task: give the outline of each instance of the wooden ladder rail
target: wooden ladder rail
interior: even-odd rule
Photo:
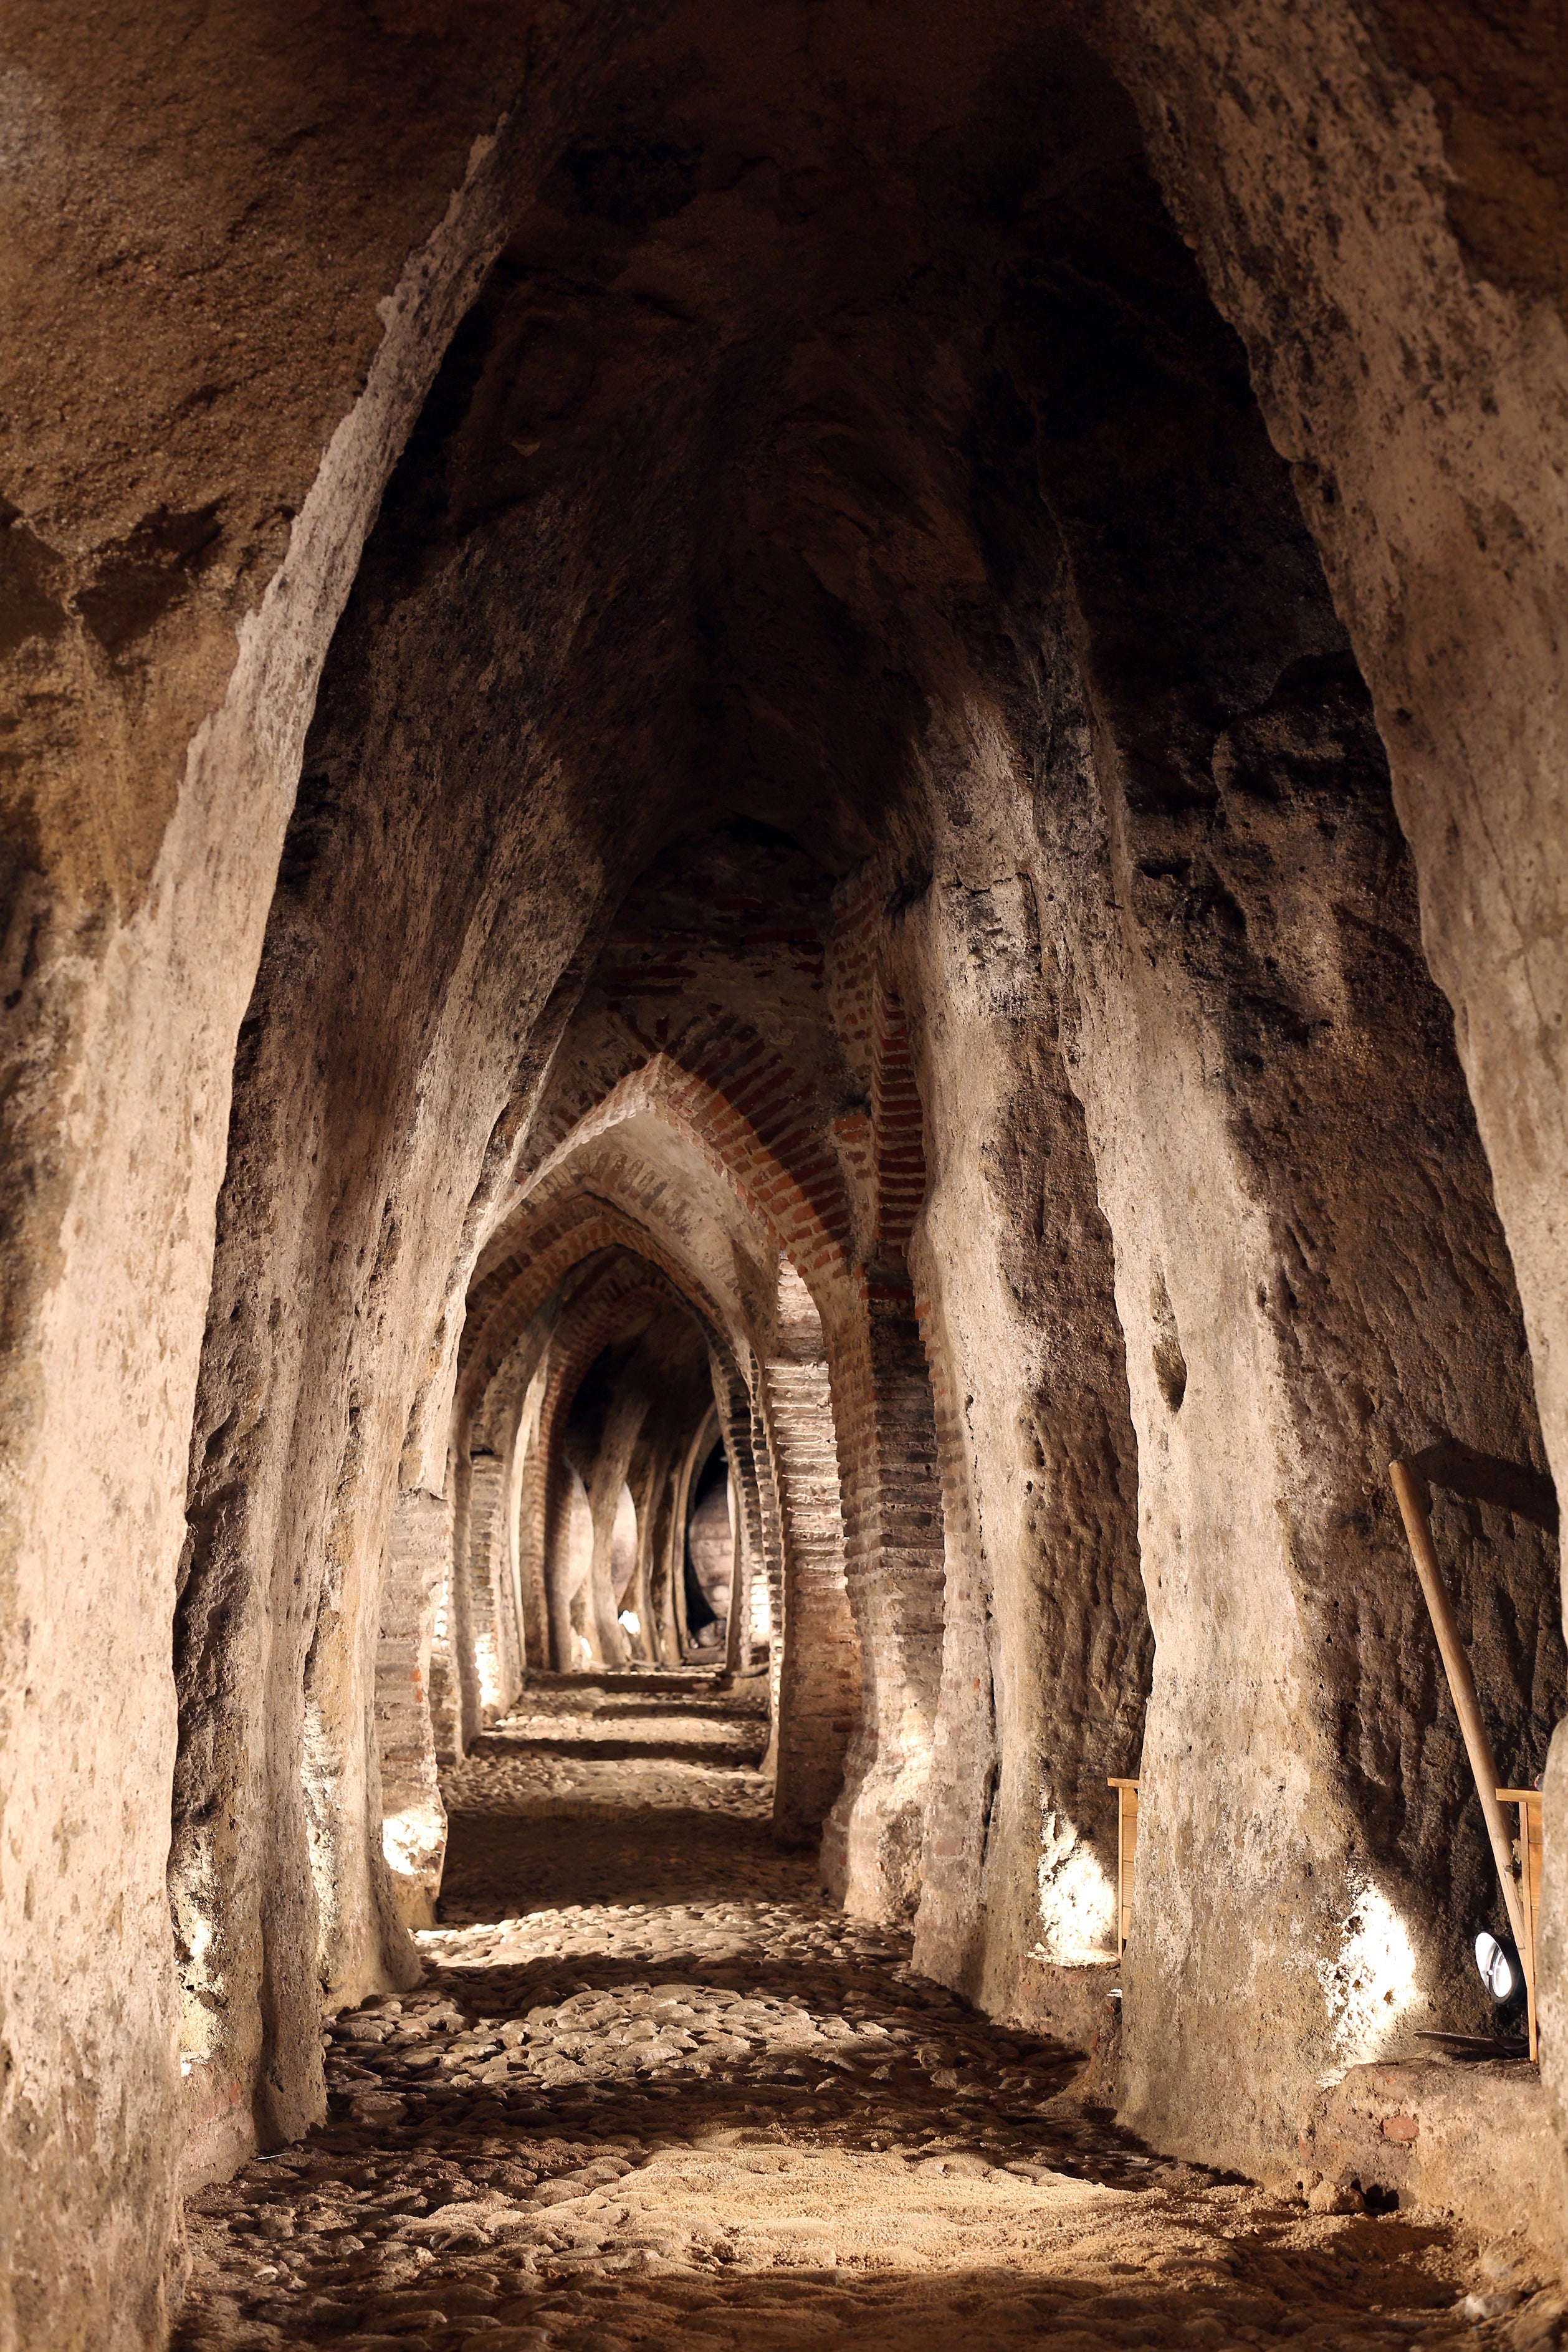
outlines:
[[[1107,1785],[1118,1791],[1117,1945],[1118,1960],[1124,1955],[1130,1922],[1138,1822],[1140,1782],[1137,1778],[1109,1778]]]
[[[1532,1937],[1528,1934],[1521,1887],[1513,1874],[1511,1841],[1499,1801],[1499,1776],[1468,1658],[1434,1548],[1420,1474],[1402,1459],[1390,1464],[1389,1473],[1416,1570],[1427,1605],[1475,1782],[1514,1941],[1524,1968],[1534,2042],[1534,1974]]]

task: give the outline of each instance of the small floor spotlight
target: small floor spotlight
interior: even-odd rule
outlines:
[[[1483,1930],[1478,1934],[1475,1942],[1475,1955],[1478,1969],[1493,1999],[1500,2003],[1508,2001],[1517,1991],[1520,1979],[1517,1963],[1509,1951],[1490,1932]]]

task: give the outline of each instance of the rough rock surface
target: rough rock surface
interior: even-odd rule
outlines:
[[[685,1601],[689,1515],[715,1444],[735,1504],[724,1665],[765,1664],[773,1829],[853,1917],[997,2018],[1077,2039],[1100,2028],[1114,1864],[1110,1772],[1144,1782],[1122,2027],[1094,2052],[1100,2090],[1166,2151],[1265,2173],[1326,2077],[1397,2060],[1415,2024],[1487,2025],[1469,1942],[1500,1899],[1385,1477],[1391,1454],[1456,1438],[1545,1480],[1565,1448],[1563,260],[1562,11],[1394,0],[784,0],[730,12],[697,1],[111,5],[8,25],[0,72],[0,2343],[55,2352],[160,2344],[178,2237],[177,2184],[296,2142],[328,2116],[321,2019],[416,1990],[445,1828],[434,1768],[483,1744],[528,1672],[679,1670],[705,1630]],[[1551,1516],[1439,1496],[1433,1522],[1504,1777],[1546,1776],[1544,2075],[1560,2146],[1568,2013],[1562,1591]]]
[[[520,2352],[692,2340],[715,2347],[788,2347],[820,2337],[869,2347],[1066,2343],[1383,2347],[1479,2343],[1461,2297],[1489,2292],[1517,2315],[1540,2278],[1521,2261],[1502,2293],[1438,2227],[1403,2215],[1330,2214],[1161,2160],[1070,2095],[1078,2062],[1058,2044],[1009,2035],[910,1969],[907,1938],[845,1920],[824,1902],[810,1861],[781,1856],[766,1839],[767,1791],[754,1770],[594,1756],[600,1710],[586,1711],[569,1761],[508,1723],[445,1781],[453,1831],[447,1924],[422,1937],[423,1982],[340,2015],[326,2036],[331,2117],[303,2143],[204,2193],[190,2218],[192,2279],[175,2338],[180,2352],[295,2346]],[[678,1697],[664,1701],[668,1747],[691,1737]]]

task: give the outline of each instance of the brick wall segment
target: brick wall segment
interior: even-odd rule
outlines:
[[[840,1792],[850,1732],[858,1717],[863,1692],[860,1645],[847,1591],[839,1448],[821,1319],[805,1283],[787,1259],[781,1262],[772,1342],[761,1357],[758,1403],[777,1507],[783,1607],[774,1632],[775,1718],[772,1739],[775,1769],[774,1833],[788,1843],[821,1834],[828,1884],[840,1883],[840,1858],[830,1851],[829,1817]]]
[[[384,1851],[400,1916],[410,1928],[433,1925],[446,1843],[446,1815],[437,1783],[437,1742],[430,1710],[429,1675],[437,1607],[451,1565],[451,1512],[450,1498],[416,1490],[401,1493],[394,1514],[383,1584],[376,1655],[374,1708],[381,1775]]]
[[[812,1720],[842,1721],[851,1678],[870,1711],[859,1727],[855,1790],[840,1794],[846,1867],[868,1909],[908,1914],[940,1673],[940,1621],[941,1513],[933,1426],[906,1269],[893,1253],[868,1273],[845,1255],[853,1234],[840,1157],[799,1113],[799,1087],[753,1053],[750,1110],[773,1128],[767,1139],[700,1074],[657,1054],[621,1078],[535,1169],[527,1197],[552,1194],[595,1144],[634,1119],[652,1116],[688,1141],[731,1192],[747,1220],[795,1257],[816,1294],[826,1361],[815,1406],[826,1408],[840,1496],[841,1570],[868,1663],[827,1673],[836,1686],[826,1710],[812,1706]],[[921,1185],[917,1099],[912,1140],[905,1033],[897,1009],[883,1005],[876,1058],[878,1098],[899,1137],[879,1198],[900,1232]],[[779,1706],[784,1711],[805,1692],[800,1647],[788,1632],[795,1592],[788,1570],[791,1496],[806,1490],[774,1461],[784,1555]],[[484,1276],[492,1316],[504,1276],[493,1264]],[[821,1527],[803,1529],[795,1551],[804,1558]],[[780,1771],[787,1780],[793,1743],[781,1738]],[[814,1194],[831,1190],[831,1225]],[[860,1830],[852,1837],[847,1823],[858,1806]],[[494,1332],[482,1344],[493,1356]]]
[[[732,1670],[750,1667],[752,1645],[751,1576],[765,1572],[759,1468],[753,1451],[753,1402],[750,1384],[739,1367],[713,1353],[710,1359],[714,1401],[728,1461],[738,1520],[734,1532],[741,1549],[742,1574],[732,1596],[726,1649],[726,1664]]]
[[[521,1689],[524,1661],[512,1580],[506,1507],[510,1489],[510,1464],[503,1456],[487,1450],[470,1454],[468,1518],[468,1567],[475,1665],[482,1722],[490,1723],[508,1711]]]

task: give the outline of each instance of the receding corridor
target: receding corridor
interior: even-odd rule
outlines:
[[[1082,2061],[1054,2044],[1011,2036],[910,1970],[908,1937],[849,1921],[823,1898],[810,1855],[782,1853],[769,1836],[759,1684],[690,1676],[595,1677],[593,1687],[534,1689],[444,1780],[451,1823],[442,1927],[423,1936],[425,1983],[339,2017],[329,2032],[329,2124],[199,2199],[190,2219],[194,2276],[177,2343],[186,2352],[321,2345],[353,2352],[619,2352],[619,2347],[929,2347],[1303,2345],[1367,2347],[1478,2341],[1468,2293],[1545,2327],[1561,2305],[1516,2263],[1500,2284],[1444,2231],[1388,2214],[1315,2215],[1300,2201],[1152,2157],[1075,2092]]]
[[[1568,1663],[1559,1504],[1568,1449],[1568,0],[51,0],[0,26],[0,2352],[523,2352],[886,2343],[894,2352],[1444,2342],[1568,2352]]]

